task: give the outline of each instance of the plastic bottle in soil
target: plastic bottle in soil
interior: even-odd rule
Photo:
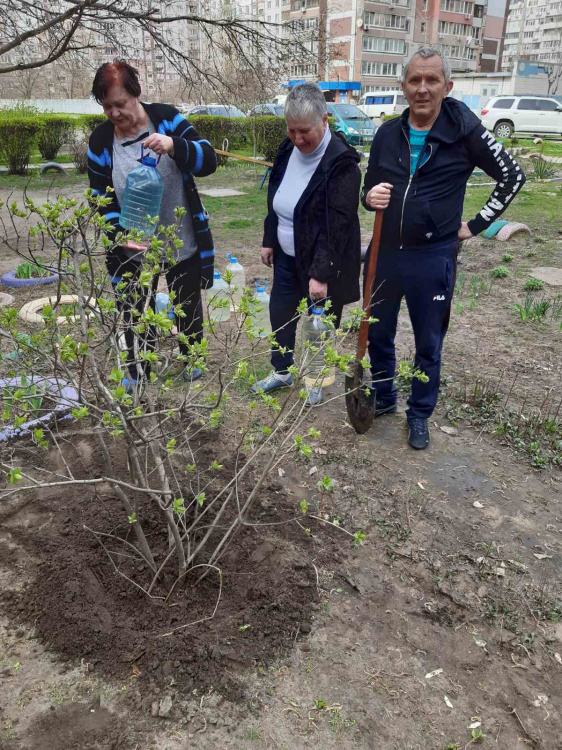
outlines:
[[[168,294],[164,293],[157,293],[155,297],[155,309],[157,313],[164,311],[166,311],[168,318],[173,320],[175,317],[173,305],[168,311],[168,307],[170,303],[170,298]]]
[[[141,164],[128,174],[123,198],[119,223],[124,228],[144,231],[148,237],[153,235],[156,229],[156,225],[149,222],[147,216],[154,217],[159,215],[163,191],[163,180],[156,167],[160,159],[144,155],[141,145]]]
[[[324,357],[327,346],[335,343],[335,337],[333,329],[326,321],[324,308],[312,306],[311,314],[306,316],[302,325],[301,339],[303,345],[302,352],[301,371],[304,375],[304,382],[307,387],[327,387],[335,381],[335,367],[326,368]],[[319,351],[314,352],[310,347],[313,347]],[[320,374],[327,370],[325,376]]]
[[[253,298],[259,303],[261,310],[258,311],[254,309],[252,316],[252,327],[254,331],[259,331],[259,336],[263,338],[267,337],[271,330],[270,318],[269,313],[270,296],[267,291],[267,281],[259,279],[256,283],[256,290]]]
[[[242,297],[245,284],[245,272],[243,266],[238,262],[237,258],[228,253],[227,258],[228,263],[226,269],[232,273],[231,287],[237,287],[234,290],[232,295],[231,310],[234,311],[238,310]]]
[[[230,299],[229,295],[230,287],[222,278],[219,272],[215,270],[214,274],[213,285],[207,292],[206,297],[210,320],[214,322],[224,322],[229,320],[230,316],[230,308],[228,304],[218,307],[213,304],[225,299],[229,303]]]

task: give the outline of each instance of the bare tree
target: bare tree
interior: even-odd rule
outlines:
[[[262,80],[282,77],[292,59],[313,56],[301,41],[298,30],[289,34],[278,34],[277,25],[258,20],[240,18],[226,6],[218,11],[199,11],[197,0],[170,0],[156,3],[151,0],[57,0],[50,2],[22,0],[0,0],[0,75],[43,68],[65,58],[75,59],[80,56],[99,63],[118,55],[131,60],[145,61],[147,52],[161,54],[167,66],[186,82],[187,87],[197,88],[204,79],[217,93],[229,94],[229,81],[224,78],[225,61],[235,60],[237,70],[251,71],[253,76]],[[188,28],[196,31],[203,55],[193,54],[186,42]]]
[[[12,77],[11,84],[12,89],[17,93],[17,97],[26,100],[31,99],[34,95],[37,96],[37,91],[41,82],[40,80],[41,76],[40,71],[35,69],[28,69],[15,72]]]

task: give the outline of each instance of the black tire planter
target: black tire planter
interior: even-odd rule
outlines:
[[[58,163],[54,162],[49,162],[41,167],[40,174],[42,175],[46,173],[51,170],[54,170],[65,175],[66,173],[65,169]]]
[[[58,281],[59,277],[58,273],[40,278],[20,279],[16,277],[16,271],[14,270],[4,274],[0,279],[0,283],[6,286],[18,288],[36,286],[40,286],[53,283]]]
[[[49,396],[56,401],[54,410],[40,417],[34,418],[19,426],[7,426],[0,430],[0,443],[4,443],[19,437],[31,434],[34,429],[49,425],[55,418],[64,419],[73,419],[71,411],[79,405],[78,392],[71,384],[63,380],[40,376],[30,376],[28,379],[31,384],[41,385]],[[13,387],[19,387],[21,380],[18,376],[13,378],[0,379],[0,388]]]

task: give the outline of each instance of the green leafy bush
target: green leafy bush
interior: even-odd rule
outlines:
[[[542,280],[532,277],[525,282],[524,290],[529,292],[538,291],[544,289],[545,284]]]
[[[508,277],[509,273],[508,269],[504,266],[499,266],[495,267],[491,272],[491,277],[494,278],[503,278]]]
[[[198,115],[188,118],[190,123],[195,127],[201,137],[209,141],[215,149],[224,150],[230,150],[243,148],[247,139],[245,127],[245,118],[233,118],[220,116]],[[228,139],[228,148],[224,149],[224,140]]]
[[[89,114],[87,115],[83,115],[80,119],[83,132],[88,137],[98,125],[106,121],[107,117],[103,114]]]
[[[38,146],[41,154],[44,160],[51,160],[55,158],[63,145],[68,142],[75,128],[76,122],[74,119],[66,115],[52,114],[47,114],[40,116],[43,122],[43,126],[38,141]]]
[[[513,257],[515,257],[509,253],[504,253],[502,256],[502,261],[506,263],[509,263],[513,261]]]
[[[286,122],[284,118],[275,116],[258,116],[246,118],[246,130],[249,140],[254,143],[256,152],[263,157],[266,161],[273,162],[281,143],[287,136]]]
[[[554,177],[556,173],[554,168],[549,163],[545,161],[541,158],[536,158],[532,160],[532,168],[533,166],[532,176],[537,180],[545,180]]]
[[[397,118],[401,116],[400,114],[390,114],[388,115],[384,115],[384,117],[382,117],[382,121],[385,122],[389,120]]]
[[[19,279],[25,279],[40,278],[46,275],[46,269],[39,266],[33,262],[27,261],[18,265],[15,270],[15,277]]]
[[[42,120],[40,116],[23,114],[23,116],[16,109],[0,111],[0,157],[8,166],[8,173],[21,175],[26,174],[32,152],[42,128]]]

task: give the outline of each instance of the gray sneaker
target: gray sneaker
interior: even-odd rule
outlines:
[[[272,371],[267,377],[253,384],[250,389],[252,393],[256,393],[260,390],[266,393],[282,388],[293,386],[293,377],[291,373],[282,374]]]

